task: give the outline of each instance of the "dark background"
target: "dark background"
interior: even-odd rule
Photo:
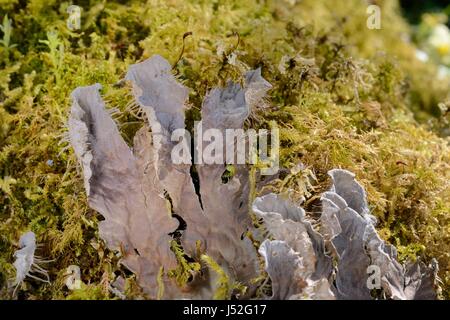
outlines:
[[[408,0],[400,0],[401,7],[403,8],[405,17],[413,24],[417,24],[420,23],[420,19],[422,14],[426,12],[443,12],[450,16],[450,0],[414,0],[416,1]],[[447,24],[450,28],[450,18],[448,22],[447,20]]]

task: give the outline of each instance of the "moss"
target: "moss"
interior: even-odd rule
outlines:
[[[105,294],[103,289],[101,286],[89,285],[85,285],[83,284],[81,288],[75,290],[66,297],[66,300],[101,300],[105,299]]]
[[[171,243],[171,249],[174,253],[178,263],[177,268],[173,270],[169,270],[168,273],[169,278],[174,278],[178,286],[182,288],[187,286],[186,285],[193,279],[196,274],[200,271],[201,267],[200,263],[196,261],[185,253],[181,245],[174,239]]]
[[[215,273],[216,281],[215,279],[216,285],[215,291],[213,299],[218,300],[230,300],[233,294],[244,294],[247,288],[241,284],[234,282],[229,278],[227,274],[214,259],[207,255],[201,255],[201,260]]]
[[[137,112],[127,86],[117,85],[128,65],[158,53],[174,64],[177,77],[190,89],[190,121],[197,120],[203,97],[212,86],[221,85],[229,78],[240,81],[245,70],[261,66],[264,76],[272,85],[270,105],[248,124],[256,128],[268,128],[273,121],[280,129],[280,163],[292,171],[272,186],[278,193],[294,189],[297,197],[305,197],[307,208],[313,210],[319,194],[329,186],[326,170],[339,167],[353,171],[368,191],[370,206],[380,222],[378,227],[385,239],[398,246],[401,259],[438,258],[445,297],[450,298],[450,185],[450,151],[448,138],[438,137],[449,127],[444,117],[439,117],[439,105],[448,101],[449,81],[436,79],[436,65],[415,59],[415,46],[407,40],[411,31],[400,15],[396,0],[377,1],[382,9],[382,30],[367,30],[365,4],[358,0],[336,2],[303,0],[294,5],[289,1],[238,1],[133,0],[128,2],[91,0],[75,1],[83,8],[81,31],[70,31],[66,26],[66,2],[35,0],[25,2],[0,0],[0,16],[11,19],[12,30],[8,48],[0,45],[0,287],[13,277],[12,256],[21,232],[32,229],[42,245],[39,255],[54,260],[48,267],[53,282],[49,286],[30,281],[21,292],[21,298],[108,298],[103,288],[113,273],[128,274],[118,263],[115,253],[107,251],[99,239],[97,224],[101,217],[87,206],[82,180],[72,151],[67,145],[65,125],[70,104],[70,92],[77,86],[99,82],[104,86],[103,93],[128,144],[140,126],[142,115]],[[64,285],[64,269],[73,264],[80,266],[85,287],[80,291],[70,293]],[[181,271],[176,272],[179,283],[185,283],[192,265],[186,267],[179,258]],[[218,288],[228,288],[216,297],[230,297],[230,285],[223,282]],[[3,289],[0,297],[10,298]],[[182,40],[186,31],[193,34]],[[131,296],[140,296],[138,289]]]

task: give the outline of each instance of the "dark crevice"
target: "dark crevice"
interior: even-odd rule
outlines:
[[[187,224],[183,218],[179,215],[174,212],[173,202],[167,190],[164,190],[164,195],[165,199],[169,202],[171,215],[174,218],[178,220],[179,224],[177,228],[172,232],[171,231],[168,235],[172,236],[174,240],[179,241],[182,235],[184,230],[186,230],[187,226]]]
[[[194,164],[194,157],[195,149],[193,141],[191,141],[191,162],[192,164],[190,168],[190,174],[192,182],[194,186],[195,192],[197,196],[202,210],[204,209],[203,207],[202,200],[200,192],[200,184],[199,175]]]
[[[177,228],[177,229],[170,233],[168,234],[171,236],[177,241],[181,238],[182,235],[184,230],[186,230],[187,226],[187,224],[183,218],[179,215],[178,214],[172,213],[172,217],[176,218],[178,220],[179,224]]]
[[[190,108],[186,110],[185,115],[185,129],[189,131],[190,137],[194,137],[195,133],[195,126],[197,121],[201,121],[201,108],[203,101],[200,95],[189,96],[189,104],[196,107]],[[193,182],[195,192],[202,210],[204,209],[201,196],[200,189],[200,184],[199,175],[197,169],[195,165],[195,159],[196,150],[195,146],[194,139],[190,139],[190,152],[191,160],[190,173],[192,184]]]
[[[174,214],[173,203],[171,198],[168,192],[166,191],[168,190],[164,190],[164,195],[165,199],[169,201],[170,205],[170,211],[172,215]]]
[[[231,171],[227,168],[228,169],[225,169],[221,176],[221,178],[222,184],[226,184],[232,179],[232,175]]]
[[[183,233],[187,228],[187,224],[185,220],[179,215],[174,212],[172,200],[168,192],[164,189],[164,194],[165,198],[169,201],[170,205],[171,215],[174,218],[178,220],[179,224],[176,229],[168,234],[170,236],[174,239],[170,247],[171,251],[177,256],[176,249],[177,248],[181,249],[183,253],[182,258],[188,263],[192,263],[197,261],[187,254],[184,250],[181,240]],[[193,275],[189,275],[187,282],[189,283],[193,281],[194,277]]]
[[[134,273],[125,266],[123,265],[121,265],[121,270],[123,273],[125,278],[131,277],[135,275]]]

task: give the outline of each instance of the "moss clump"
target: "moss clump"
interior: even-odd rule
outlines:
[[[67,300],[102,300],[106,298],[105,293],[102,287],[101,286],[89,285],[81,285],[83,286],[79,289],[75,290],[66,297]]]
[[[222,0],[204,1],[185,0],[119,1],[84,0],[74,2],[83,8],[81,30],[71,32],[66,25],[68,2],[32,0],[26,2],[0,0],[0,21],[7,15],[12,27],[8,46],[0,45],[0,286],[6,287],[7,280],[13,278],[12,256],[21,232],[32,229],[42,246],[39,255],[55,261],[48,266],[53,284],[47,285],[29,281],[19,297],[24,299],[77,298],[109,298],[108,292],[99,288],[119,273],[132,282],[132,276],[117,264],[116,253],[106,250],[99,239],[97,224],[101,217],[87,207],[82,180],[73,154],[65,141],[70,92],[77,86],[100,82],[109,105],[119,110],[115,114],[123,135],[130,144],[140,119],[127,88],[115,85],[123,76],[128,65],[158,53],[173,63],[178,77],[191,89],[189,121],[198,120],[203,95],[213,86],[223,84],[228,77],[239,80],[247,69],[261,67],[265,78],[273,85],[270,106],[252,119],[252,127],[268,127],[274,121],[280,129],[282,166],[294,170],[274,187],[279,193],[295,187],[298,196],[305,196],[309,209],[313,210],[319,193],[328,187],[327,170],[338,167],[354,171],[367,190],[371,208],[380,221],[379,228],[386,239],[397,246],[402,258],[439,259],[445,298],[450,298],[450,185],[450,150],[448,138],[438,137],[448,125],[442,122],[440,108],[448,99],[449,81],[436,78],[436,66],[418,61],[415,57],[415,47],[407,39],[411,29],[399,15],[397,0],[376,1],[382,8],[382,30],[366,29],[366,4],[358,0],[332,2],[311,0],[293,1]],[[77,292],[70,292],[64,285],[64,269],[73,264],[80,266],[83,283],[90,283]],[[3,298],[11,297],[4,288],[0,293]],[[129,297],[140,296],[137,289]],[[182,40],[186,31],[193,34]]]
[[[230,300],[233,294],[243,294],[246,292],[247,288],[241,284],[232,282],[227,275],[227,274],[219,265],[214,259],[207,255],[201,255],[201,259],[211,270],[215,274],[216,280],[215,279],[216,285],[215,291],[213,299],[218,300]]]
[[[186,286],[188,282],[192,281],[195,275],[200,271],[201,267],[200,263],[195,261],[192,257],[187,256],[180,244],[174,239],[171,243],[171,249],[174,253],[177,259],[178,264],[176,269],[172,270],[169,270],[168,275],[170,278],[174,278],[178,286],[182,288]]]

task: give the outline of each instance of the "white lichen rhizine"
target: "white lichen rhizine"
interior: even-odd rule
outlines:
[[[16,277],[14,283],[15,288],[14,290],[14,294],[19,286],[22,284],[26,277],[27,277],[43,282],[50,283],[48,272],[39,265],[43,263],[49,262],[35,255],[36,247],[36,237],[34,233],[30,231],[22,235],[19,241],[19,245],[20,249],[15,251],[14,255],[15,259],[14,266],[16,270]],[[43,276],[44,279],[41,278],[37,275]]]

